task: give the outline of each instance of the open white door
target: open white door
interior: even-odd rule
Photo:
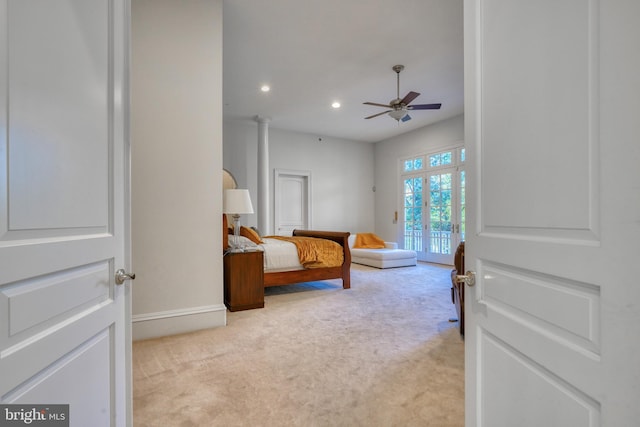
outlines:
[[[116,285],[115,270],[128,267],[127,235],[128,185],[128,49],[129,3],[125,0],[1,0],[0,11],[0,404],[68,405],[70,426],[122,426],[130,424],[129,389],[130,346],[129,285]]]
[[[640,175],[638,165],[640,157],[640,48],[640,2],[620,0],[465,0],[465,110],[468,178],[466,268],[477,272],[475,287],[466,287],[466,427],[566,427],[631,426],[640,423],[640,289],[633,270],[640,259]]]

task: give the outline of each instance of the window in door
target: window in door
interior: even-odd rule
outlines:
[[[451,235],[452,231],[452,180],[453,174],[451,171],[439,172],[429,174],[429,186],[430,196],[428,205],[429,209],[429,221],[427,225],[428,229],[429,252],[433,254],[446,255],[450,255],[452,251]]]
[[[403,187],[404,189],[404,245],[405,249],[410,249],[418,252],[422,251],[423,243],[423,199],[423,175],[419,175],[405,178]]]

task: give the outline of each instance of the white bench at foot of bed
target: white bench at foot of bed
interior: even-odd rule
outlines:
[[[398,249],[397,243],[393,242],[385,242],[385,249],[374,249],[352,248],[355,241],[355,236],[353,233],[349,238],[349,243],[352,263],[355,263],[383,269],[387,268],[413,266],[417,265],[417,252],[410,250]]]

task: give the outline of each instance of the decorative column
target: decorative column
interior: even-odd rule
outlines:
[[[258,190],[258,201],[257,205],[258,219],[258,228],[263,235],[271,235],[272,233],[270,222],[269,201],[269,158],[268,135],[268,125],[271,119],[263,117],[257,116],[255,119],[258,124],[258,153],[257,164],[258,174],[257,178]]]

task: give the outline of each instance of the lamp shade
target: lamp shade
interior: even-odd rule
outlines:
[[[250,197],[249,190],[245,189],[226,189],[224,193],[223,207],[224,213],[231,214],[253,214],[254,212]]]

